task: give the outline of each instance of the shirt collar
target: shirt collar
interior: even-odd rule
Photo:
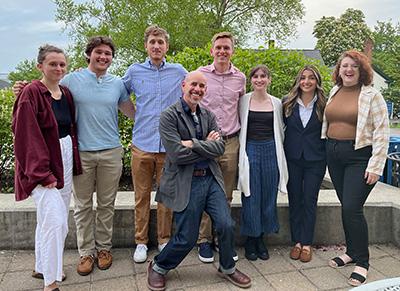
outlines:
[[[33,80],[32,83],[33,84],[39,88],[39,89],[42,94],[47,92],[51,93],[50,92],[46,86],[39,80]]]
[[[151,57],[147,57],[145,61],[145,64],[150,68],[158,68],[155,65],[154,66],[150,58]],[[160,69],[164,67],[167,63],[164,57],[161,63],[159,68],[157,69]]]
[[[304,104],[300,97],[298,98],[297,99],[297,103],[302,106],[306,108],[308,108],[313,107],[314,104],[317,100],[317,95],[314,96],[314,97],[308,105],[307,107]]]
[[[218,72],[215,67],[214,62],[210,65],[210,67],[211,71],[215,73],[220,75],[225,74],[232,74],[236,72],[235,68],[232,63],[230,63],[230,67],[229,68],[226,72],[222,73]]]
[[[97,77],[96,73],[92,71],[87,67],[88,68],[83,69],[84,73],[86,71],[88,74],[96,78],[97,79],[102,79],[106,76],[108,75],[108,71],[106,71],[106,73]]]

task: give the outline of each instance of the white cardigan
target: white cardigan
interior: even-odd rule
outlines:
[[[247,130],[248,124],[248,117],[250,102],[250,98],[253,92],[250,92],[241,97],[239,103],[239,112],[241,124],[241,129],[239,137],[240,146],[239,155],[239,169],[238,188],[246,197],[250,196],[250,170],[248,158],[246,151]],[[276,147],[277,165],[278,163],[279,177],[278,190],[284,193],[287,193],[288,170],[283,146],[284,134],[284,125],[283,121],[281,100],[271,95],[268,95],[271,99],[273,107],[273,115],[274,137]]]

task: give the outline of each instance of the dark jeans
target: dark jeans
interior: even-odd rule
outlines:
[[[334,186],[342,206],[342,218],[346,241],[347,249],[346,254],[354,260],[357,266],[363,267],[369,269],[368,232],[368,226],[363,211],[363,206],[369,194],[375,185],[367,185],[364,177],[368,162],[372,152],[372,147],[368,146],[354,151],[354,141],[344,141],[328,139],[326,148],[327,150],[327,159],[328,169]]]
[[[174,212],[174,217],[176,225],[176,232],[160,254],[155,257],[153,269],[159,273],[164,274],[168,271],[177,267],[192,249],[195,245],[197,240],[201,218],[204,210],[210,216],[217,233],[219,242],[219,253],[220,267],[221,271],[227,274],[232,274],[235,270],[235,263],[232,257],[234,249],[234,222],[231,217],[229,208],[225,194],[213,176],[209,175],[204,177],[192,177],[190,198],[187,206],[182,212]]]
[[[293,243],[301,243],[301,245],[310,245],[313,243],[314,231],[316,219],[316,212],[318,196],[320,188],[326,169],[326,161],[308,161],[303,158],[296,160],[287,160],[289,179],[287,187],[288,191],[290,220],[291,236]]]

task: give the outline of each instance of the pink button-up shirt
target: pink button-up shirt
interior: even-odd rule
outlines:
[[[240,126],[238,110],[239,98],[245,93],[246,79],[245,75],[238,69],[231,64],[230,69],[224,73],[217,72],[213,64],[207,66],[201,67],[197,70],[204,74],[207,79],[207,90],[206,94],[203,98],[201,105],[216,115],[217,123],[223,136],[230,135],[239,131]]]

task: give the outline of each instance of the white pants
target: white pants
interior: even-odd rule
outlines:
[[[43,273],[45,287],[56,281],[62,281],[63,265],[63,254],[65,239],[68,232],[68,218],[70,201],[72,190],[72,169],[73,165],[72,148],[72,142],[69,135],[59,140],[60,144],[63,163],[64,175],[64,188],[60,189],[54,188],[49,189],[39,185],[32,191],[31,195],[35,202],[37,209],[37,224],[35,238],[35,255],[36,259],[35,266],[35,271]]]

